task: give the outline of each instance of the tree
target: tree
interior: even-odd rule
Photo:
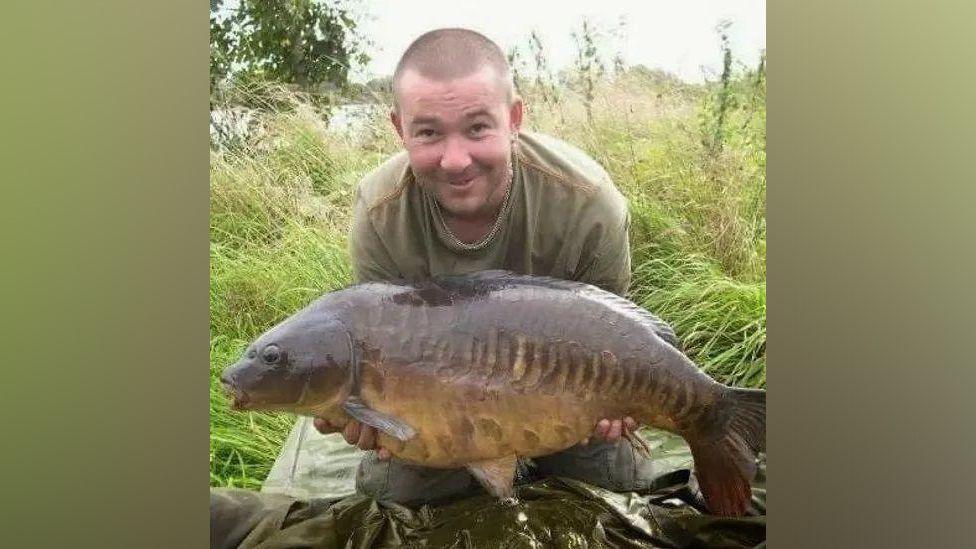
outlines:
[[[229,75],[233,58],[234,39],[232,26],[233,22],[230,17],[222,19],[217,15],[222,0],[210,0],[210,90],[212,95],[215,87]]]
[[[349,11],[337,4],[330,5],[317,0],[241,0],[236,9],[221,9],[222,0],[211,0],[211,39],[211,90],[229,75],[238,73],[259,75],[264,78],[298,86],[302,91],[310,91],[323,84],[345,86],[351,65],[355,63],[364,64],[370,59],[362,50],[364,39],[356,33],[356,23]]]

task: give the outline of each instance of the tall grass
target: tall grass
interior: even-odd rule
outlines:
[[[261,139],[229,152],[211,153],[210,258],[211,485],[257,487],[267,473],[294,418],[286,414],[230,413],[227,399],[219,387],[219,373],[237,358],[252,339],[320,294],[346,286],[351,279],[345,241],[354,184],[383,154],[365,154],[340,138],[327,134],[320,119],[304,109],[272,112],[264,117],[266,132]]]
[[[639,68],[624,71],[607,71],[589,80],[583,94],[544,76],[521,79],[520,92],[527,100],[529,129],[547,132],[582,147],[605,167],[630,201],[633,268],[632,299],[672,323],[687,353],[710,374],[723,382],[746,386],[765,386],[765,68],[728,73],[726,81],[704,86],[685,85],[664,74]],[[260,136],[211,155],[210,248],[211,485],[257,488],[271,466],[294,418],[287,414],[232,413],[218,383],[219,372],[236,359],[251,340],[322,293],[345,286],[351,280],[345,242],[353,190],[360,177],[398,147],[387,121],[377,118],[362,135],[350,137],[329,132],[323,120],[328,111],[297,96],[277,96],[262,110]],[[544,57],[541,42],[531,47],[534,56]],[[726,94],[721,112],[715,108],[719,94]],[[715,147],[715,135],[721,135],[721,147]]]

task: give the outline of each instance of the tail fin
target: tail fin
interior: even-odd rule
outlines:
[[[695,464],[697,478],[709,509],[716,515],[729,516],[740,516],[744,514],[751,498],[750,481],[755,477],[757,452],[765,451],[765,390],[729,388],[727,393],[714,417],[722,418],[719,425],[703,430],[689,442]]]

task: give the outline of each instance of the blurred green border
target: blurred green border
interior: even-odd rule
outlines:
[[[11,350],[4,368],[19,386],[3,399],[9,406],[3,455],[13,460],[6,467],[3,545],[11,547],[205,547],[208,543],[208,133],[208,7],[205,2],[182,0],[171,2],[17,3],[5,6],[2,45],[4,106],[0,126],[4,189],[4,320],[5,348]]]

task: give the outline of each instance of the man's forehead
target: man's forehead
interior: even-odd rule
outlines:
[[[426,76],[414,70],[407,70],[400,77],[398,88],[399,103],[403,106],[423,107],[435,105],[439,103],[448,104],[454,103],[479,104],[486,108],[492,108],[505,101],[506,95],[500,78],[491,67],[483,67],[482,69],[469,75],[444,79]]]

